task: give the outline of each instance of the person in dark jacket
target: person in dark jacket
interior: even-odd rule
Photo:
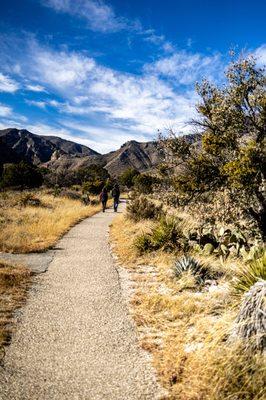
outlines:
[[[106,205],[108,200],[108,192],[106,187],[105,186],[102,190],[102,192],[100,194],[100,200],[102,204],[102,210],[104,213],[106,209]]]
[[[115,184],[112,191],[112,195],[114,202],[114,211],[117,212],[119,202],[120,192],[119,186],[116,182]]]

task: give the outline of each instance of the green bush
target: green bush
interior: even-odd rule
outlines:
[[[150,233],[141,234],[141,235],[137,237],[134,243],[135,247],[142,253],[161,249],[165,251],[173,251],[187,248],[187,241],[184,237],[181,229],[179,224],[179,220],[171,217],[162,217],[155,227]]]
[[[33,188],[41,186],[43,182],[43,177],[42,173],[40,169],[23,161],[18,164],[8,164],[4,165],[4,167],[0,184],[4,188],[11,187],[15,187],[23,189],[26,188]]]
[[[134,185],[134,178],[136,178],[139,174],[139,172],[133,168],[129,168],[123,172],[120,176],[119,179],[119,183],[120,181],[121,185],[125,186],[129,189],[133,187]]]
[[[250,289],[256,282],[261,281],[266,281],[266,251],[265,251],[262,257],[252,262],[247,266],[244,268],[240,276],[239,275],[233,285],[237,293],[241,293],[249,291]]]
[[[142,173],[144,174],[139,174],[136,176],[135,176],[133,180],[134,184],[134,189],[139,193],[144,194],[148,194],[152,193],[153,189],[153,187],[157,182],[158,184],[158,179],[150,175],[146,174]]]
[[[146,197],[142,196],[141,196],[134,198],[128,203],[127,208],[127,216],[131,219],[135,221],[139,221],[142,219],[158,219],[162,214],[162,206],[156,206],[153,202],[149,201]]]
[[[146,233],[142,233],[141,235],[136,238],[134,242],[134,246],[136,247],[140,254],[150,251],[154,250],[151,238],[151,235]]]

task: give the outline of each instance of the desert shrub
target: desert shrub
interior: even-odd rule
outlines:
[[[144,233],[137,237],[134,243],[135,247],[142,253],[148,251],[152,251],[161,249],[165,251],[173,251],[187,248],[187,242],[183,235],[181,228],[179,223],[180,221],[172,217],[162,217],[155,227],[151,231],[150,233]]]
[[[19,201],[19,205],[23,207],[30,206],[38,207],[42,205],[42,204],[41,200],[32,194],[30,193],[25,193],[21,195]]]
[[[155,219],[159,218],[162,214],[162,206],[158,206],[153,202],[149,200],[145,197],[144,196],[141,196],[133,198],[127,206],[127,214],[129,218],[135,221],[138,221],[142,219]]]
[[[10,187],[17,187],[22,189],[27,188],[33,188],[41,186],[43,182],[43,176],[41,170],[35,166],[22,161],[18,164],[6,164],[4,167],[0,184],[3,188]]]
[[[179,259],[178,259],[174,265],[174,272],[176,277],[178,278],[185,272],[190,272],[194,275],[195,275],[198,281],[203,281],[208,278],[212,278],[211,277],[210,271],[199,262],[197,260],[190,256],[184,256]]]
[[[152,242],[151,235],[147,233],[143,233],[137,237],[134,242],[134,245],[140,254],[142,254],[146,252],[154,250],[153,244]]]
[[[176,250],[182,248],[184,237],[181,229],[179,223],[180,221],[175,218],[171,217],[163,217],[152,232],[152,242],[155,249],[161,248],[164,250]]]
[[[74,191],[67,190],[63,190],[60,192],[60,196],[63,197],[65,197],[72,200],[81,200],[81,195],[78,193]]]
[[[91,201],[90,199],[90,205],[95,206],[100,204],[100,201],[96,199],[92,199]]]
[[[266,349],[266,301],[265,303],[266,295],[266,280],[262,281],[257,281],[244,296],[238,315],[235,322],[232,334],[230,339],[234,338],[239,339],[243,339],[247,348],[248,347],[262,351]]]
[[[94,179],[96,180],[87,181],[83,183],[82,188],[83,192],[87,192],[93,195],[99,195],[105,185],[105,181],[98,179]]]
[[[139,174],[136,176],[135,176],[133,180],[134,184],[134,188],[138,193],[145,194],[149,194],[153,192],[153,187],[157,182],[158,184],[158,178],[155,177],[148,174],[146,174],[142,173],[144,174]]]
[[[241,293],[249,291],[252,286],[257,282],[261,280],[266,281],[266,252],[264,252],[264,255],[260,258],[251,262],[251,263],[242,269],[241,275],[239,275],[234,283],[234,287],[237,292]]]
[[[134,178],[136,178],[139,174],[139,172],[133,168],[129,168],[123,172],[120,176],[119,179],[119,183],[120,181],[121,185],[125,186],[129,189],[133,187],[134,185]]]

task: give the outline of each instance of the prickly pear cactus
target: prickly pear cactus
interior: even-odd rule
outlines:
[[[243,339],[247,348],[250,347],[262,351],[266,351],[266,281],[262,280],[255,283],[244,296],[234,327],[232,332],[231,339]]]

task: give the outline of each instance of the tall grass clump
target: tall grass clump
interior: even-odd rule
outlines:
[[[252,286],[258,281],[266,281],[266,251],[265,251],[262,257],[253,261],[242,269],[239,275],[236,279],[234,283],[234,287],[237,293],[241,294],[246,292],[249,291]]]
[[[162,217],[160,220],[150,232],[141,234],[136,238],[134,243],[139,252],[142,253],[149,251],[154,251],[160,249],[164,251],[175,251],[179,250],[183,248],[185,243],[185,239],[183,235],[179,220],[173,217]]]
[[[11,336],[12,328],[11,323],[13,314],[16,309],[22,305],[26,297],[27,292],[31,279],[31,272],[27,268],[20,266],[15,266],[0,260],[0,358],[3,353],[1,350],[2,346],[3,346],[9,343]]]
[[[6,252],[25,253],[43,251],[52,247],[65,232],[76,223],[87,217],[91,216],[100,210],[100,205],[85,205],[79,200],[69,199],[65,197],[55,197],[38,190],[38,201],[39,207],[34,204],[36,197],[33,191],[30,196],[26,195],[21,196],[21,193],[9,191],[0,196],[0,251]],[[20,201],[23,200],[23,205]]]

